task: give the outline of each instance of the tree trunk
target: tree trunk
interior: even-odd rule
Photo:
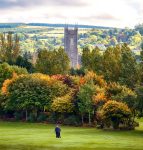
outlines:
[[[135,118],[136,114],[135,116],[135,110],[133,110],[132,113],[133,115],[131,123],[132,121],[132,126],[134,123]]]
[[[84,124],[84,120],[83,113],[81,117],[82,117],[82,126]]]
[[[96,111],[97,113],[97,109],[94,105],[93,116],[94,116],[93,121],[96,122],[94,121],[98,122],[99,120],[97,119],[97,115]]]
[[[33,113],[35,117],[36,119],[38,114],[37,109],[36,108],[35,110],[34,108]]]
[[[91,125],[91,115],[89,111],[89,125]]]
[[[26,113],[26,122],[28,119],[28,114],[27,109],[25,113]]]

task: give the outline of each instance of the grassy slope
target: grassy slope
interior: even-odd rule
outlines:
[[[142,121],[139,128],[138,128],[134,131],[106,131],[98,130],[94,128],[88,128],[66,127],[62,127],[62,138],[60,139],[56,139],[54,133],[54,125],[35,124],[29,123],[18,123],[4,122],[0,122],[0,150],[54,150],[93,150],[91,149],[98,150],[139,150],[143,149],[143,119]]]

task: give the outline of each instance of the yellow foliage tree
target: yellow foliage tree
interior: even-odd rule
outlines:
[[[8,94],[8,87],[12,82],[18,78],[18,75],[15,73],[13,73],[13,77],[10,79],[6,79],[3,83],[1,91],[2,91],[2,94]]]
[[[101,92],[103,93],[98,93],[98,94],[93,96],[93,104],[96,105],[105,104],[107,101],[107,96],[106,98],[105,93]]]
[[[106,86],[106,82],[103,78],[103,76],[98,75],[92,71],[91,71],[87,72],[87,73],[84,78],[86,83],[87,83],[92,81],[95,85],[97,85],[101,87],[105,87]]]
[[[56,112],[63,113],[68,112],[72,112],[73,110],[74,104],[73,106],[72,99],[71,95],[67,94],[67,95],[60,97],[55,98],[53,101],[52,106],[51,104],[51,109]]]

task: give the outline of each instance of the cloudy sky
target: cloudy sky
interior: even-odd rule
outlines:
[[[0,22],[27,22],[25,23],[33,22],[56,23],[76,23],[80,24],[97,25],[105,26],[118,27],[134,27],[136,24],[143,23],[143,0],[0,0]]]

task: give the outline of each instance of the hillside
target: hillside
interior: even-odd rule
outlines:
[[[78,45],[79,53],[82,52],[82,48],[86,46],[93,47],[97,46],[102,49],[100,50],[104,50],[109,46],[113,46],[120,43],[127,43],[134,52],[138,55],[139,55],[140,51],[140,45],[142,41],[143,37],[142,30],[142,26],[138,26],[134,29],[131,29],[127,28],[123,29],[107,27],[100,26],[84,25],[77,25],[69,24],[68,27],[77,27],[79,28],[78,33]],[[24,51],[33,51],[44,48],[47,48],[51,50],[57,47],[63,46],[64,36],[64,30],[65,24],[59,24],[39,23],[27,23],[29,24],[23,23],[1,23],[0,26],[0,33],[5,33],[12,32],[16,34],[20,37],[21,49]]]
[[[58,27],[64,28],[66,24],[58,24],[44,23],[0,23],[0,28],[13,28],[23,26],[40,26],[45,27],[43,26],[47,27],[49,27],[60,28]],[[79,28],[93,28],[96,29],[94,28],[99,29],[114,29],[111,27],[98,26],[90,25],[86,25],[72,24],[68,24],[68,27],[75,27],[75,26]]]

